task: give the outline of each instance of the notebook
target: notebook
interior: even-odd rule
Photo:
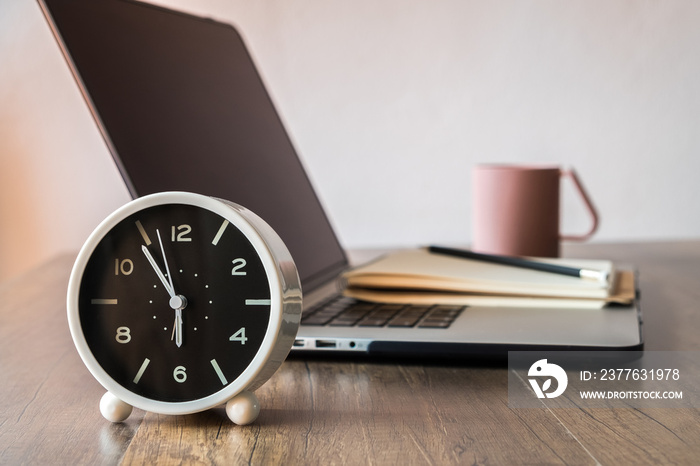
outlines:
[[[643,343],[638,299],[630,306],[607,307],[601,310],[524,307],[462,306],[429,303],[413,304],[369,303],[342,296],[341,274],[348,269],[348,260],[242,38],[232,25],[144,3],[125,0],[38,0],[101,133],[133,198],[160,191],[190,191],[231,200],[256,212],[276,230],[288,246],[298,268],[304,293],[304,315],[292,353],[310,353],[451,358],[505,357],[508,350],[585,349],[640,349]]]
[[[402,303],[527,307],[585,308],[601,309],[611,303],[630,304],[635,299],[634,274],[632,270],[615,270],[613,262],[604,260],[547,258],[528,258],[532,262],[598,271],[603,278],[589,279],[467,258],[436,253],[428,248],[417,248],[394,252],[344,273],[345,295],[368,301],[397,304]]]

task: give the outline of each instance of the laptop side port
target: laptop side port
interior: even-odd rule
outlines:
[[[338,343],[334,340],[316,340],[315,343],[316,348],[336,348]]]

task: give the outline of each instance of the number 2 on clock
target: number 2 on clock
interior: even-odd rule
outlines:
[[[242,270],[241,269],[246,266],[247,262],[242,258],[238,258],[232,261],[233,265],[231,275],[246,275],[246,271]]]

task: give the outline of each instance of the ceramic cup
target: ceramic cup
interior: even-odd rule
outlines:
[[[479,165],[473,171],[473,240],[472,249],[478,252],[514,256],[559,257],[560,240],[573,240],[582,241],[591,237],[598,227],[598,217],[597,212],[574,170],[564,170],[557,166]],[[591,216],[592,224],[588,232],[582,235],[562,235],[560,231],[560,183],[563,178],[570,178]]]

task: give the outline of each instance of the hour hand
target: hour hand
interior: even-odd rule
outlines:
[[[171,298],[175,296],[174,292],[168,281],[160,269],[155,260],[146,246],[142,244],[142,250],[152,267],[168,293],[171,297]]]
[[[178,347],[182,347],[183,337],[183,333],[182,328],[183,324],[182,315],[181,309],[176,309],[175,319],[173,325],[173,329],[171,335],[171,341],[174,339]]]
[[[181,348],[183,341],[183,332],[182,328],[183,326],[182,313],[182,309],[176,309],[175,336],[176,345]]]

